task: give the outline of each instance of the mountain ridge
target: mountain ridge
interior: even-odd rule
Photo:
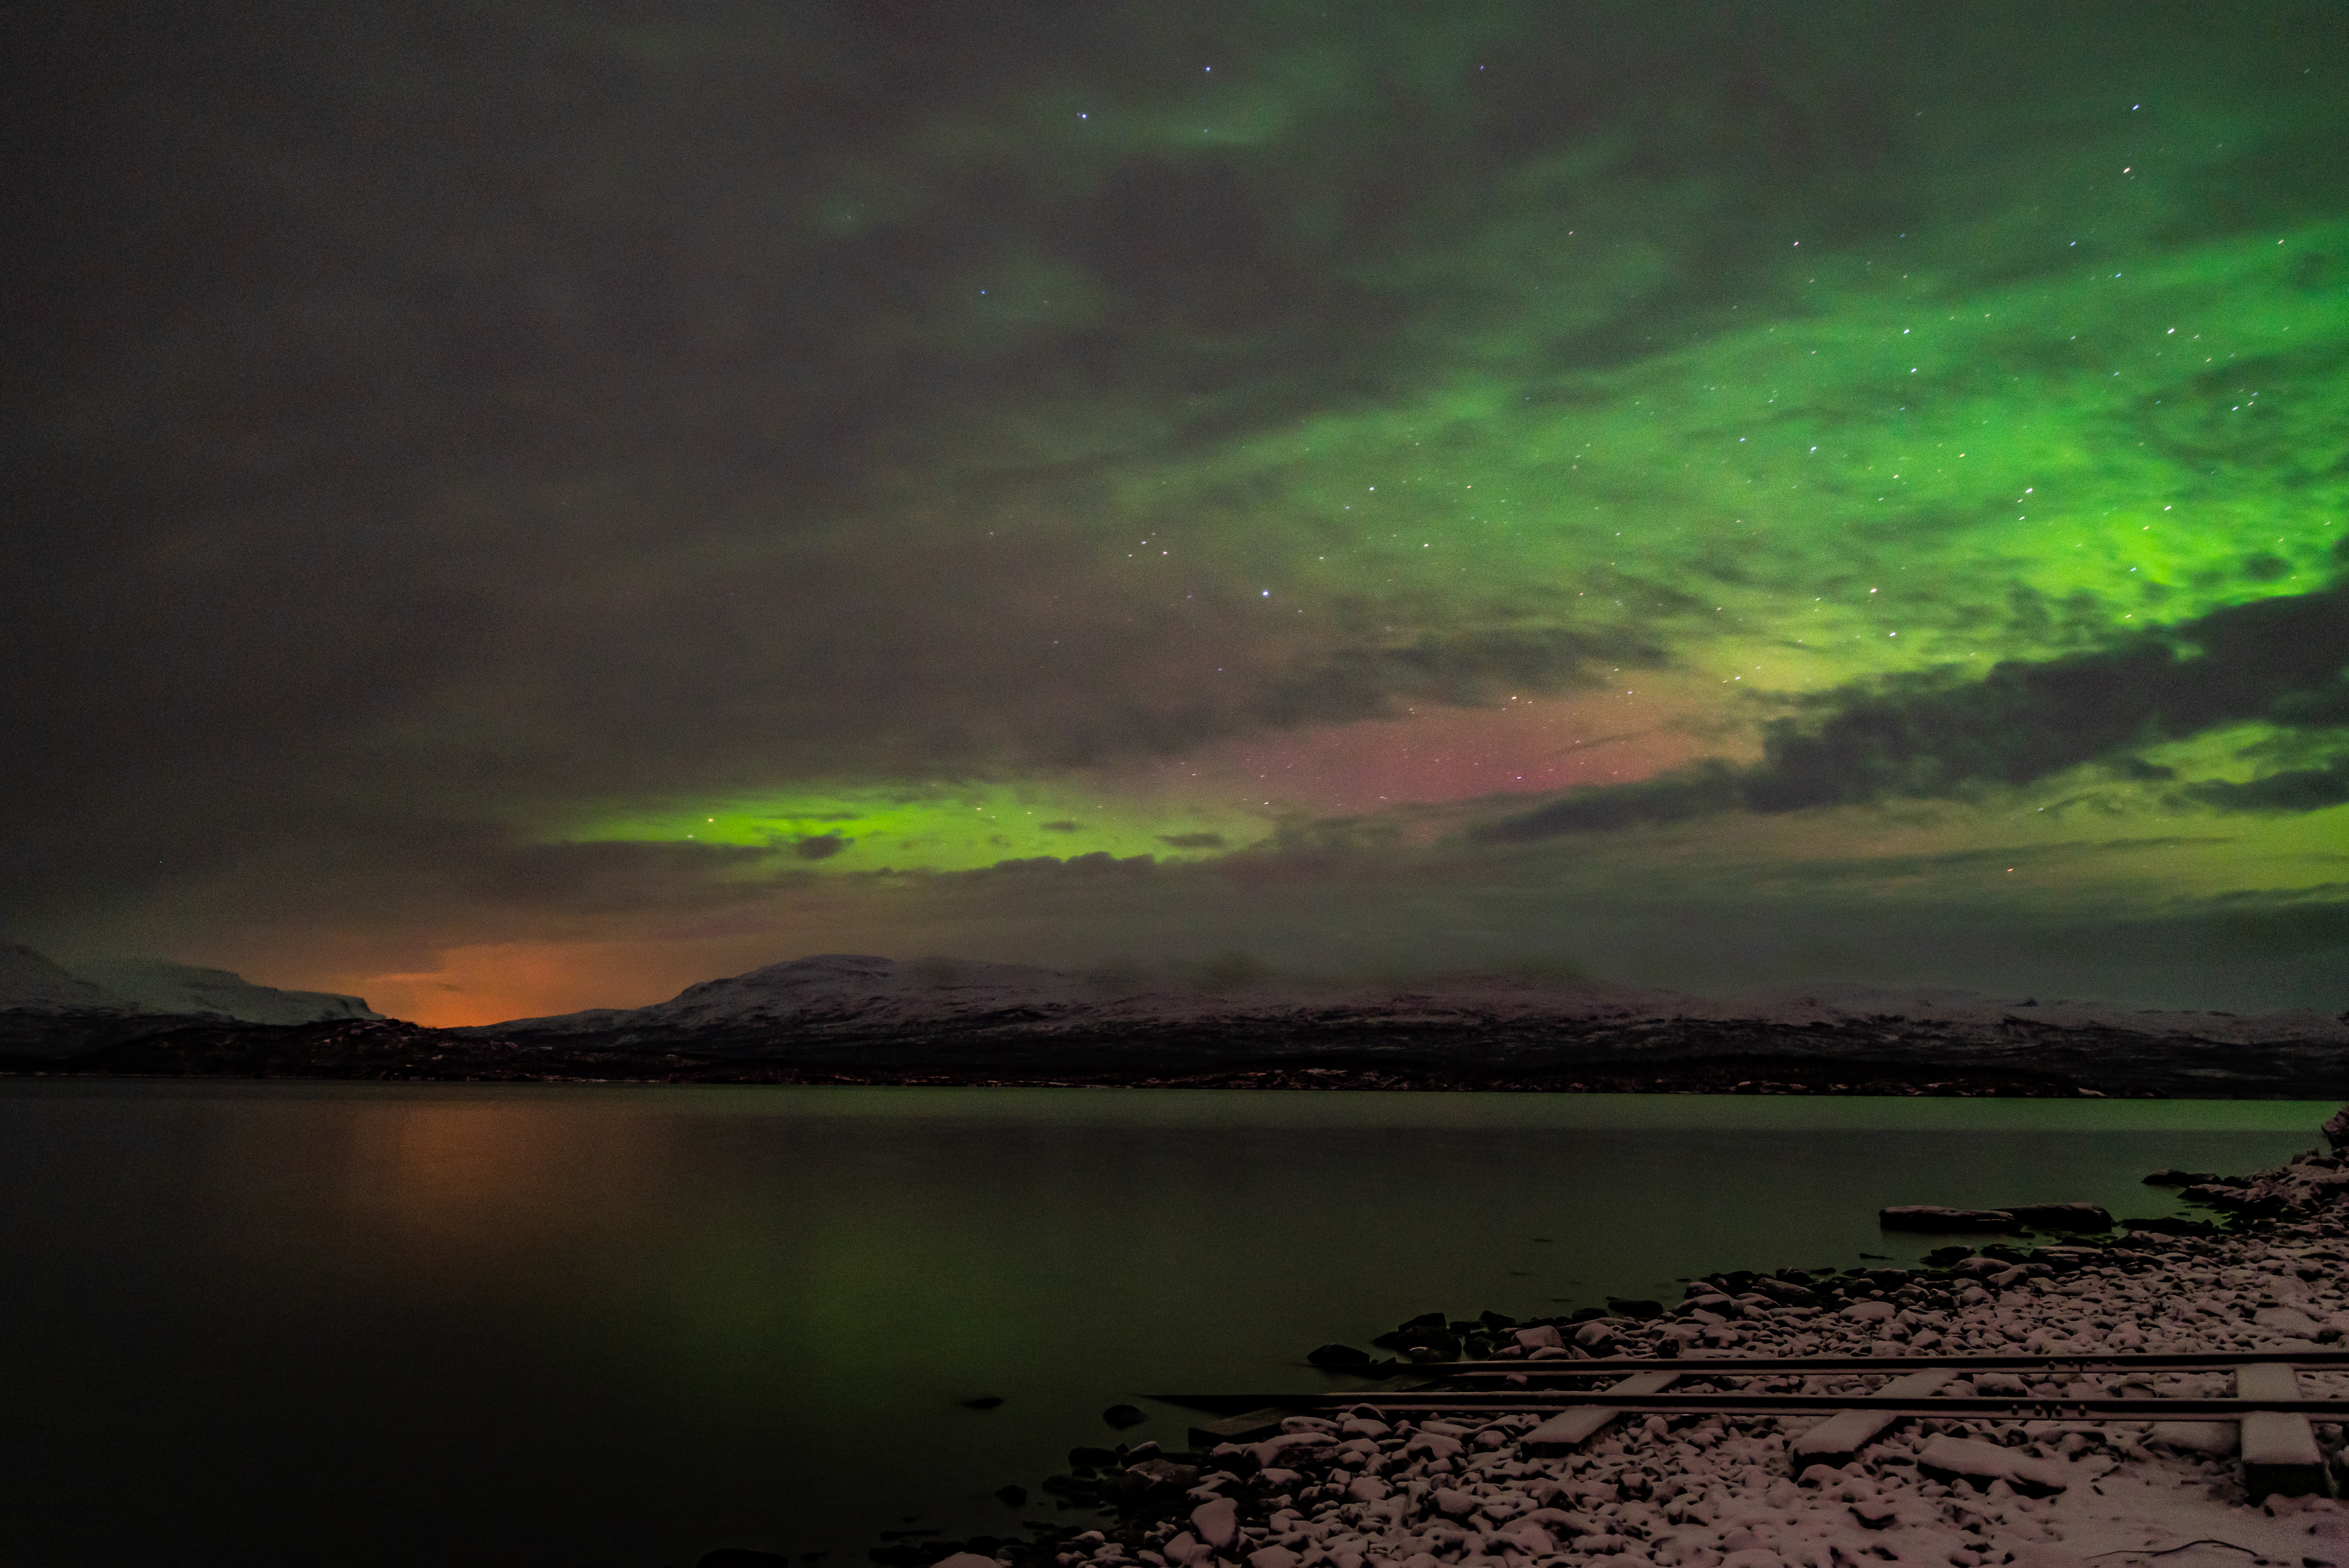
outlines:
[[[2349,1018],[2292,1012],[2253,1016],[1868,985],[1705,998],[1570,978],[1468,972],[1409,982],[1068,971],[975,961],[833,954],[796,959],[692,985],[663,1002],[452,1028],[347,1016],[283,1025],[73,1009],[0,1014],[0,1043],[23,1070],[150,1075],[460,1081],[1136,1086],[1560,1091],[2335,1098],[2349,1096]],[[36,1019],[42,1029],[6,1039],[8,1020]],[[39,972],[52,994],[74,978]]]
[[[363,998],[338,994],[287,990],[255,985],[231,971],[151,958],[111,959],[82,964],[78,974],[26,944],[0,943],[0,1051],[40,1053],[85,1048],[195,1024],[225,1022],[261,1026],[294,1026],[325,1022],[381,1020]]]
[[[2013,1000],[1948,987],[1865,985],[1751,993],[1714,998],[1613,985],[1465,970],[1402,983],[1270,977],[1223,987],[1136,976],[944,958],[899,961],[871,955],[832,954],[785,961],[735,975],[696,983],[667,1001],[633,1008],[596,1009],[459,1028],[460,1036],[600,1037],[631,1045],[691,1029],[706,1033],[788,1029],[813,1035],[890,1032],[908,1028],[1030,1028],[1038,1032],[1196,1026],[1302,1016],[1526,1022],[1542,1018],[1753,1021],[1794,1026],[1869,1019],[1998,1035],[2013,1020],[2054,1028],[2098,1028],[2247,1042],[2283,1039],[2349,1046],[2349,1020],[2300,1009],[2254,1016],[2074,1001]]]

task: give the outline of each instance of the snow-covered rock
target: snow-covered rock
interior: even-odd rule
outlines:
[[[2072,1480],[2068,1467],[2059,1461],[2035,1459],[1982,1439],[1935,1436],[1916,1451],[1915,1461],[1921,1473],[1945,1482],[1961,1478],[1985,1487],[1993,1480],[2002,1480],[2026,1495],[2042,1496],[2067,1490]]]
[[[1199,1539],[1210,1547],[1227,1548],[1235,1539],[1237,1526],[1236,1502],[1230,1499],[1219,1498],[1199,1504],[1191,1513],[1191,1523]]]

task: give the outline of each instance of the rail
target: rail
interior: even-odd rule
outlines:
[[[1279,1431],[1286,1418],[1370,1406],[1383,1413],[1539,1414],[1550,1417],[1519,1439],[1528,1454],[1568,1453],[1623,1414],[1824,1415],[1826,1418],[1794,1439],[1789,1448],[1796,1468],[1848,1463],[1899,1419],[1922,1416],[2087,1422],[2221,1421],[2238,1423],[2247,1488],[2254,1501],[2273,1493],[2334,1492],[2335,1480],[2316,1442],[2310,1418],[2349,1424],[2349,1398],[2303,1398],[2296,1384],[2301,1370],[2349,1370],[2349,1350],[2166,1353],[2076,1351],[1974,1356],[1632,1358],[1515,1360],[1425,1364],[1437,1379],[1413,1387],[1276,1395],[1157,1396],[1164,1402],[1197,1408],[1246,1411],[1192,1429],[1192,1439],[1202,1446],[1247,1441]],[[1985,1372],[2101,1372],[2109,1374],[2231,1370],[2237,1375],[2233,1398],[2144,1394],[2112,1398],[2102,1391],[1950,1396],[1938,1391],[1964,1374]],[[1880,1392],[1829,1394],[1665,1392],[1674,1383],[1837,1374],[1884,1376],[1891,1380]],[[1546,1384],[1614,1379],[1599,1387],[1532,1387],[1537,1377]],[[1496,1376],[1517,1387],[1493,1388]]]

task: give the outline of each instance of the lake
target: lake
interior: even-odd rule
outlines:
[[[2240,1172],[2313,1145],[2331,1102],[1996,1100],[1058,1089],[504,1088],[16,1080],[0,1083],[0,1382],[11,1418],[0,1444],[0,1558],[12,1564],[680,1564],[728,1543],[857,1566],[881,1528],[1012,1533],[1053,1501],[1008,1510],[992,1493],[1062,1468],[1071,1444],[1117,1441],[1101,1410],[1130,1401],[1154,1418],[1126,1436],[1180,1445],[1190,1418],[1152,1392],[1330,1387],[1302,1356],[1328,1340],[1360,1344],[1420,1311],[1547,1315],[1617,1295],[1675,1299],[1692,1273],[1917,1257],[1937,1242],[1878,1233],[1880,1204],[2092,1201],[2125,1213],[2172,1212],[2175,1198],[2139,1181],[2165,1164]]]

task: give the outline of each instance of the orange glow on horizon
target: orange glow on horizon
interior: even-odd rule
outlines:
[[[437,1027],[455,1027],[604,1007],[626,1008],[667,999],[690,984],[723,972],[696,968],[697,954],[707,960],[707,950],[657,943],[622,941],[589,943],[518,943],[455,947],[441,952],[440,967],[430,971],[372,975],[357,983],[373,1008],[389,1016]]]

